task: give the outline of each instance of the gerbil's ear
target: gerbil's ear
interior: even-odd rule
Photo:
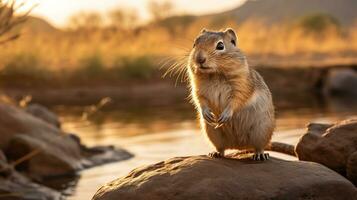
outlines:
[[[200,33],[203,34],[207,32],[207,29],[205,28],[203,28]]]
[[[230,36],[231,40],[231,42],[235,47],[237,42],[237,37],[235,31],[231,28],[227,28],[224,32],[225,34]]]

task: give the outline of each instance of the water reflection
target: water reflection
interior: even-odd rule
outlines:
[[[187,129],[197,129],[199,128],[194,109],[190,104],[178,104],[173,106],[150,106],[140,107],[136,106],[124,108],[107,108],[100,111],[87,120],[83,120],[81,117],[83,111],[83,107],[63,107],[61,106],[55,107],[56,112],[60,115],[63,122],[63,127],[66,131],[73,132],[81,136],[84,141],[91,144],[105,143],[112,139],[125,138],[129,137],[159,133],[167,131]],[[346,103],[341,103],[341,100],[331,99],[318,105],[298,106],[291,108],[281,108],[277,107],[276,113],[277,119],[277,131],[301,128],[305,127],[307,123],[318,121],[331,121],[340,120],[355,115],[357,111],[356,101],[350,100]]]

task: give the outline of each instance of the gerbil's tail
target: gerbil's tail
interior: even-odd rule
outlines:
[[[269,146],[265,149],[268,150],[273,151],[286,154],[294,156],[296,156],[295,149],[294,145],[287,144],[278,142],[271,142]]]

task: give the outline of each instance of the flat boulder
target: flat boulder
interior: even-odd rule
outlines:
[[[194,156],[190,157],[180,157],[174,158],[155,164],[135,169],[126,176],[113,181],[101,187],[94,196],[92,200],[117,200],[122,199],[131,200],[142,199],[159,200],[163,199],[180,200],[193,199],[197,200],[252,199],[288,199],[292,200],[297,199],[334,199],[349,200],[356,199],[357,191],[353,184],[346,179],[335,172],[317,163],[297,161],[286,161],[274,158],[265,162],[253,161],[249,159],[238,159],[234,157],[221,159],[215,159],[205,156]]]
[[[324,165],[346,177],[357,186],[357,119],[350,119],[334,124],[321,124],[313,123],[308,125],[307,133],[303,135],[297,145],[295,150],[299,160],[316,162]]]

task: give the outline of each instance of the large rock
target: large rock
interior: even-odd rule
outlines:
[[[5,149],[9,143],[9,142],[14,135],[20,134],[24,134],[32,136],[37,138],[41,138],[45,139],[48,138],[54,140],[64,134],[63,132],[57,128],[49,124],[42,120],[31,115],[16,107],[5,104],[0,104],[0,130],[1,136],[0,143],[0,149]],[[76,148],[75,146],[71,148]]]
[[[335,124],[317,124],[315,123],[309,124],[307,132],[304,136],[302,136],[296,147],[296,152],[298,156],[299,160],[318,162],[334,170],[344,176],[345,176],[357,186],[357,119],[351,119]]]
[[[26,109],[26,111],[34,116],[43,120],[48,123],[60,128],[61,124],[59,119],[56,114],[49,110],[45,107],[41,105],[37,104],[30,104]]]
[[[156,164],[135,169],[126,176],[116,180],[101,187],[94,196],[92,200],[117,200],[122,199],[129,200],[142,199],[159,200],[163,199],[180,200],[193,199],[197,200],[250,199],[260,200],[258,199],[312,199],[316,200],[321,199],[342,199],[355,200],[357,195],[357,191],[353,184],[346,179],[335,172],[319,164],[315,163],[296,161],[285,161],[273,158],[265,162],[257,162],[249,160],[225,159],[213,159],[206,156],[194,156],[192,157],[180,157],[167,160]]]
[[[20,160],[26,156],[31,155],[26,159],[17,165],[16,169],[25,173],[34,180],[40,181],[49,176],[56,176],[72,174],[81,169],[108,162],[116,161],[129,158],[132,155],[121,149],[115,149],[111,147],[100,147],[100,151],[96,150],[99,148],[87,148],[81,144],[79,139],[70,134],[65,133],[57,127],[38,118],[16,107],[3,104],[0,104],[0,149],[3,149],[9,161],[13,161]]]

